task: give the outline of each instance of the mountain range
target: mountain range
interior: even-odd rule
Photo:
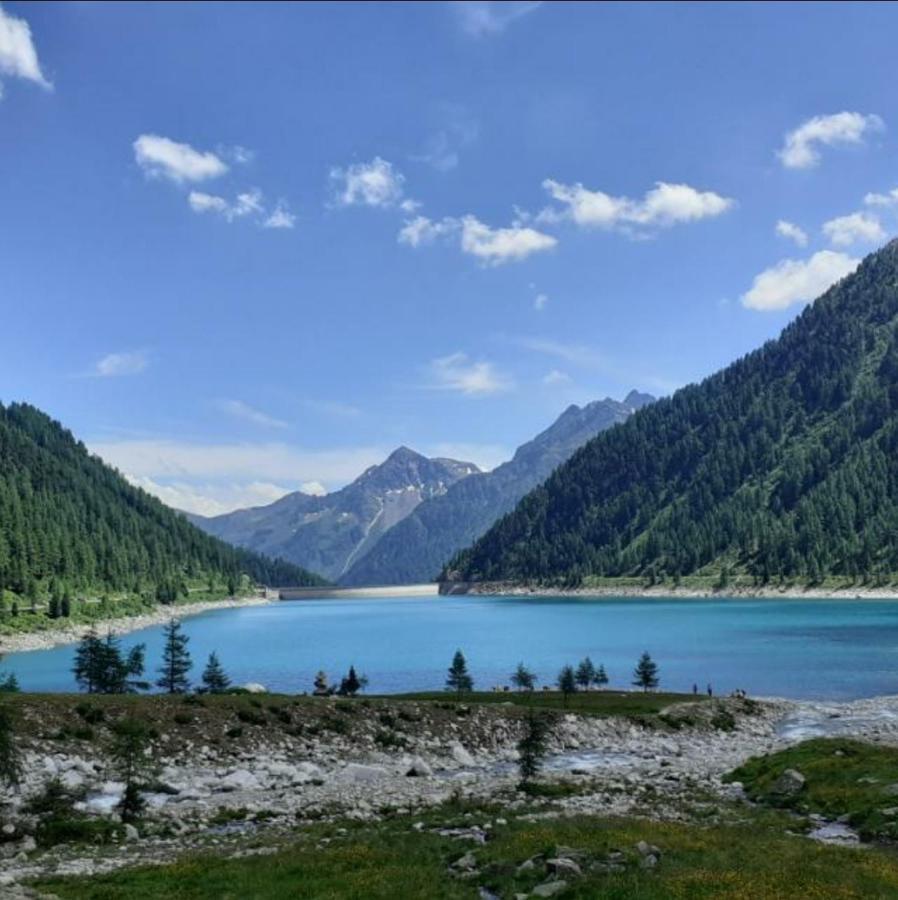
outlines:
[[[387,532],[411,513],[420,503],[443,494],[458,481],[480,470],[472,463],[440,458],[430,459],[405,447],[399,447],[382,463],[369,468],[353,482],[340,490],[321,496],[293,492],[266,506],[240,510],[210,518],[191,515],[190,520],[209,533],[236,545],[295,562],[332,580],[337,580]]]
[[[551,426],[518,448],[512,459],[491,471],[472,475],[458,482],[443,494],[421,504],[406,518],[389,531],[338,580],[348,586],[417,583],[433,580],[447,560],[480,536],[497,520],[512,509],[526,493],[544,480],[579,447],[597,434],[624,421],[636,410],[654,400],[650,395],[632,391],[621,402],[608,398],[580,406],[570,405]]]
[[[445,562],[455,553],[475,539],[591,436],[624,420],[653,397],[633,391],[621,402],[608,399],[568,408],[547,430],[519,448],[512,459],[490,472],[481,472],[474,464],[447,459],[429,459],[403,446],[395,451],[381,464],[371,467],[348,486],[322,497],[294,492],[269,505],[207,518],[194,515],[189,519],[208,532],[231,543],[295,562],[345,586],[412,583],[433,580]]]
[[[731,573],[745,573],[760,584],[798,577],[814,584],[830,574],[870,584],[898,572],[898,241],[891,242],[812,303],[775,339],[698,384],[687,386],[590,441],[475,543],[455,557],[441,575],[447,581],[519,581],[580,583],[594,576],[718,575],[723,586]]]

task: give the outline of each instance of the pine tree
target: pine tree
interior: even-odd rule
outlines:
[[[634,677],[633,686],[642,687],[645,692],[658,686],[660,682],[657,665],[651,658],[648,652],[644,652],[641,657],[634,671]]]
[[[604,688],[609,683],[609,679],[603,664],[600,664],[595,673],[592,680],[594,685],[600,689]]]
[[[15,725],[13,717],[8,705],[4,703],[0,707],[0,781],[11,787],[19,784],[22,772],[22,765],[21,756],[15,740]]]
[[[140,719],[124,719],[116,723],[113,728],[114,739],[110,749],[110,755],[117,772],[125,784],[125,788],[119,808],[123,822],[133,822],[145,808],[145,802],[139,793],[144,782],[155,772],[156,764],[150,752],[152,748],[149,727]]]
[[[557,684],[563,696],[563,703],[566,708],[570,696],[577,692],[577,685],[576,676],[573,668],[569,665],[565,665],[560,671]]]
[[[585,690],[588,690],[594,679],[596,672],[595,668],[590,658],[586,657],[579,663],[575,673],[575,678],[577,685],[581,687]]]
[[[367,682],[366,676],[359,677],[356,672],[353,665],[351,665],[348,675],[342,679],[339,691],[342,696],[355,696],[363,687]]]
[[[459,694],[472,691],[474,683],[468,671],[466,660],[460,649],[455,652],[448,674],[446,681],[446,689],[455,691]]]
[[[231,683],[218,658],[217,653],[213,651],[210,655],[206,666],[202,674],[203,690],[209,693],[224,693],[229,688]]]
[[[537,678],[522,662],[518,664],[516,671],[511,676],[511,681],[519,690],[530,692],[534,690]]]
[[[75,653],[72,671],[76,681],[80,687],[88,693],[100,693],[103,685],[105,667],[103,644],[94,627],[81,638]]]
[[[330,692],[327,675],[323,670],[319,670],[314,679],[314,694],[317,696],[327,696]]]
[[[163,653],[163,662],[157,671],[161,674],[156,683],[158,687],[171,694],[179,694],[188,692],[190,688],[189,680],[187,674],[192,667],[192,663],[187,646],[189,637],[181,632],[181,623],[173,618],[165,628],[165,643]]]
[[[519,757],[518,764],[522,785],[527,785],[538,776],[548,749],[548,742],[552,729],[552,722],[545,714],[538,715],[531,712],[525,720],[524,725],[524,732],[517,745]]]

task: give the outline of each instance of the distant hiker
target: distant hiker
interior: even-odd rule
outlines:
[[[710,682],[707,686],[707,693],[708,697],[712,697],[713,695],[713,690],[711,685]]]
[[[698,688],[697,683],[694,683],[692,689],[693,695],[697,695],[698,693]]]

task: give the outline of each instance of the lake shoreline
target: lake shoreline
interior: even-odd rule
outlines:
[[[667,585],[643,587],[629,585],[573,588],[522,585],[508,582],[456,583],[443,582],[439,586],[440,596],[489,596],[591,598],[634,598],[639,599],[726,600],[757,599],[780,600],[802,599],[815,600],[898,600],[898,587],[861,588],[809,588],[791,587],[787,588],[738,586],[722,589],[681,587],[677,588]]]
[[[93,628],[104,635],[108,630],[120,635],[166,623],[173,618],[182,619],[213,610],[267,605],[279,601],[260,595],[255,595],[248,597],[227,599],[216,601],[205,601],[168,606],[160,605],[156,610],[131,616],[118,617],[93,623],[79,623],[55,630],[28,632],[0,637],[0,654],[44,650],[77,642]]]

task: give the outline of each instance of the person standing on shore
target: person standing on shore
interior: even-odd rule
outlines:
[[[713,696],[713,692],[712,685],[709,683],[707,686],[707,694],[709,698]]]

